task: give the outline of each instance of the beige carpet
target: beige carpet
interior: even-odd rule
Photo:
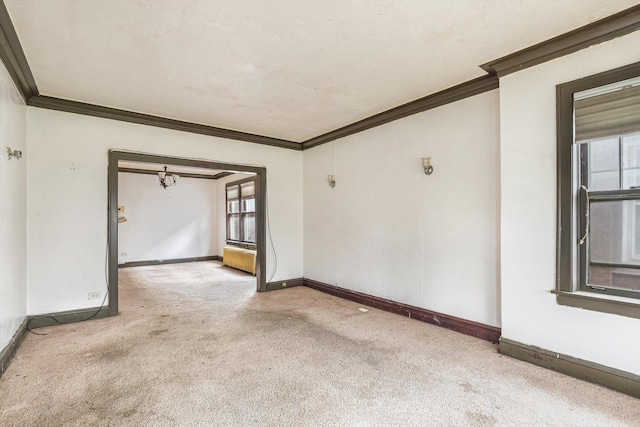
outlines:
[[[0,426],[66,425],[191,426],[265,425],[284,426],[422,425],[449,426],[595,426],[640,425],[640,400],[500,355],[493,344],[444,329],[373,309],[365,313],[358,311],[359,305],[303,287],[256,294],[254,277],[220,267],[216,261],[186,264],[120,269],[121,316],[37,330],[48,336],[29,335],[0,382]]]

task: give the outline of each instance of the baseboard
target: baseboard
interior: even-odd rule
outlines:
[[[270,291],[282,289],[300,286],[304,285],[303,284],[303,278],[298,278],[294,279],[291,279],[280,281],[271,282],[267,283],[267,291]]]
[[[103,307],[98,307],[75,310],[38,315],[28,316],[27,320],[27,324],[30,329],[80,322],[91,319],[98,319],[108,317],[108,306]]]
[[[120,264],[118,264],[118,268],[122,268],[144,266],[149,266],[167,264],[185,263],[203,261],[208,261],[213,260],[222,261],[222,256],[214,255],[213,256],[191,257],[187,258],[183,258],[160,260],[153,260],[143,261],[127,262]]]
[[[417,307],[381,298],[312,280],[304,278],[304,285],[311,288],[342,298],[360,303],[369,306],[429,323],[489,341],[493,343],[497,343],[501,334],[501,329],[496,327],[475,322],[459,318]]]
[[[501,338],[498,349],[499,353],[555,371],[572,377],[590,382],[636,397],[640,399],[640,376],[624,371],[554,352],[540,348]]]
[[[7,369],[10,363],[15,355],[17,351],[24,339],[26,335],[27,329],[26,327],[27,323],[27,319],[25,318],[18,328],[5,348],[0,351],[0,378]]]

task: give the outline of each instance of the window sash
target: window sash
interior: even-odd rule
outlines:
[[[622,262],[631,259],[627,253],[634,250],[632,246],[633,234],[639,232],[634,226],[633,215],[626,211],[635,208],[626,204],[640,199],[640,188],[624,189],[623,178],[623,159],[622,155],[624,136],[619,136],[616,149],[621,156],[616,161],[618,165],[618,188],[614,190],[598,191],[587,191],[592,178],[590,168],[593,157],[590,152],[590,144],[579,144],[574,154],[579,157],[579,161],[571,163],[578,168],[578,189],[574,194],[576,201],[573,205],[576,219],[578,246],[576,263],[578,286],[578,290],[583,291],[636,298],[640,297],[640,290],[633,289],[636,285],[632,276],[638,276],[629,272],[626,277],[633,282],[626,286],[615,285],[616,270],[625,269],[634,269],[640,276],[640,264]],[[619,204],[609,213],[612,217],[597,221],[595,213],[603,207],[600,203]],[[591,261],[595,251],[610,259],[619,258],[620,262]],[[594,240],[594,226],[598,240]],[[587,190],[582,189],[583,184]]]

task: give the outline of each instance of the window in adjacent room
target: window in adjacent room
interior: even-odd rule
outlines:
[[[254,245],[256,241],[256,218],[255,185],[255,178],[252,177],[247,179],[226,184],[226,189],[227,241],[231,243],[245,244]]]
[[[601,294],[621,297],[640,298],[640,64],[561,85],[558,90],[558,290],[567,293],[581,291],[594,295]]]

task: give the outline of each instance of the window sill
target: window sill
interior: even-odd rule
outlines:
[[[233,241],[227,240],[225,244],[240,247],[247,249],[255,250],[258,246],[254,243],[249,243],[237,241]]]
[[[596,294],[581,291],[575,292],[565,292],[555,290],[551,292],[557,295],[557,303],[561,305],[606,313],[619,315],[634,318],[640,318],[640,300],[625,297]]]

